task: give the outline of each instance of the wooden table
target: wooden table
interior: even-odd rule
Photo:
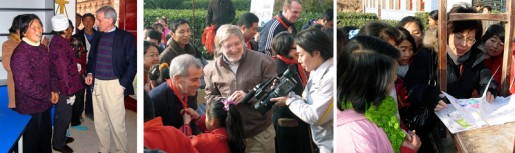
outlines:
[[[453,135],[454,142],[459,152],[468,153],[513,153],[515,146],[515,122],[506,123],[506,124],[488,127],[472,130],[457,133]]]

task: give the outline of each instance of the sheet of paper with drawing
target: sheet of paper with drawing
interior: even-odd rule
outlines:
[[[444,92],[441,92],[446,96],[450,102],[449,107],[441,110],[435,113],[446,126],[452,134],[459,132],[489,126],[497,125],[515,121],[515,98],[512,98],[512,96],[504,97],[499,96],[495,98],[495,102],[487,102],[486,97],[486,92],[479,98],[461,99],[457,99],[450,95]],[[492,79],[491,77],[487,85],[488,87]],[[498,68],[492,77],[496,74],[499,68]]]

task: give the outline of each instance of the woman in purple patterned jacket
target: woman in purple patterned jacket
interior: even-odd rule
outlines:
[[[52,133],[50,115],[50,109],[53,103],[58,102],[58,95],[54,92],[57,87],[55,77],[49,56],[48,49],[43,45],[41,45],[41,38],[43,30],[42,23],[38,16],[31,14],[25,14],[20,19],[20,36],[22,40],[19,45],[15,48],[11,58],[11,68],[15,85],[15,89],[16,111],[22,114],[30,114],[32,117],[27,126],[23,135],[23,150],[26,152],[51,152],[51,139]]]
[[[54,36],[53,36],[49,46],[50,59],[54,67],[57,76],[59,93],[59,100],[55,107],[54,121],[53,146],[54,150],[62,152],[74,152],[66,143],[72,142],[73,138],[66,136],[66,131],[70,123],[72,114],[72,106],[75,101],[75,93],[79,92],[83,87],[78,69],[78,65],[76,59],[74,51],[70,43],[73,29],[67,17],[63,14],[59,14],[52,17],[52,24]]]

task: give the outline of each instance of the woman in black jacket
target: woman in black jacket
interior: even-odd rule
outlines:
[[[309,125],[297,117],[290,110],[287,106],[274,106],[272,118],[274,127],[276,134],[275,142],[276,144],[276,152],[313,152],[314,146],[312,144]],[[275,63],[279,77],[290,67],[290,71],[294,71],[296,73],[292,77],[297,83],[293,90],[297,95],[301,95],[304,90],[308,76],[306,71],[302,68],[298,62],[298,56],[296,50],[296,45],[294,42],[294,35],[288,32],[284,31],[275,36],[272,41],[272,48],[277,54],[275,59]]]
[[[486,66],[483,61],[485,57],[483,52],[477,49],[477,45],[476,40],[480,40],[482,29],[481,21],[477,20],[469,20],[465,21],[451,21],[447,23],[448,28],[447,55],[447,93],[459,99],[466,98],[471,98],[474,90],[478,91],[481,96],[483,92],[488,92],[487,100],[492,101],[496,94],[497,83],[493,79],[488,88],[487,84],[492,75],[490,71]],[[446,100],[441,93],[438,86],[438,50],[437,39],[435,31],[426,32],[426,38],[424,38],[424,48],[413,57],[413,62],[406,75],[404,84],[408,90],[408,96],[413,108],[424,107],[430,111],[431,120],[426,122],[422,129],[417,129],[417,132],[422,131],[430,132],[435,124],[432,120],[437,118],[431,112],[447,108]],[[464,4],[456,5],[451,9],[449,13],[477,13],[472,7]],[[423,144],[430,145],[430,143],[424,142],[424,138],[421,136]],[[420,150],[424,150],[428,146],[423,145]]]

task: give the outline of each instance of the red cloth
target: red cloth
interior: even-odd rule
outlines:
[[[493,75],[497,68],[500,67],[498,72],[495,74],[494,79],[498,84],[499,84],[497,88],[499,94],[501,91],[501,84],[502,70],[503,54],[500,55],[495,57],[490,57],[489,59],[485,59],[484,62],[485,64],[491,72],[492,74]]]
[[[191,139],[191,143],[199,152],[204,153],[202,152],[219,153],[227,153],[231,152],[227,140],[226,128],[217,128],[219,129],[215,129],[208,133],[204,133],[196,136]]]
[[[416,153],[418,152],[414,150],[404,146],[401,146],[400,151],[400,153]]]
[[[300,63],[298,63],[298,61],[279,55],[276,55],[276,57],[280,59],[282,61],[288,64],[296,64],[297,66],[297,70],[298,68],[299,75],[301,78],[303,87],[305,87],[307,82],[307,76],[309,75],[302,67]]]
[[[157,149],[162,150],[169,153],[199,153],[192,145],[188,137],[172,126],[163,126],[161,117],[157,117],[153,119],[144,123],[144,146],[150,149]]]
[[[203,45],[204,45],[206,49],[209,53],[213,53],[214,47],[214,38],[216,34],[215,27],[215,25],[211,25],[211,26],[205,28],[203,32],[201,41]]]
[[[397,77],[397,79],[395,81],[395,87],[397,95],[398,105],[399,110],[401,108],[409,107],[411,105],[408,101],[408,93],[406,88],[403,83],[403,81],[401,77]]]

